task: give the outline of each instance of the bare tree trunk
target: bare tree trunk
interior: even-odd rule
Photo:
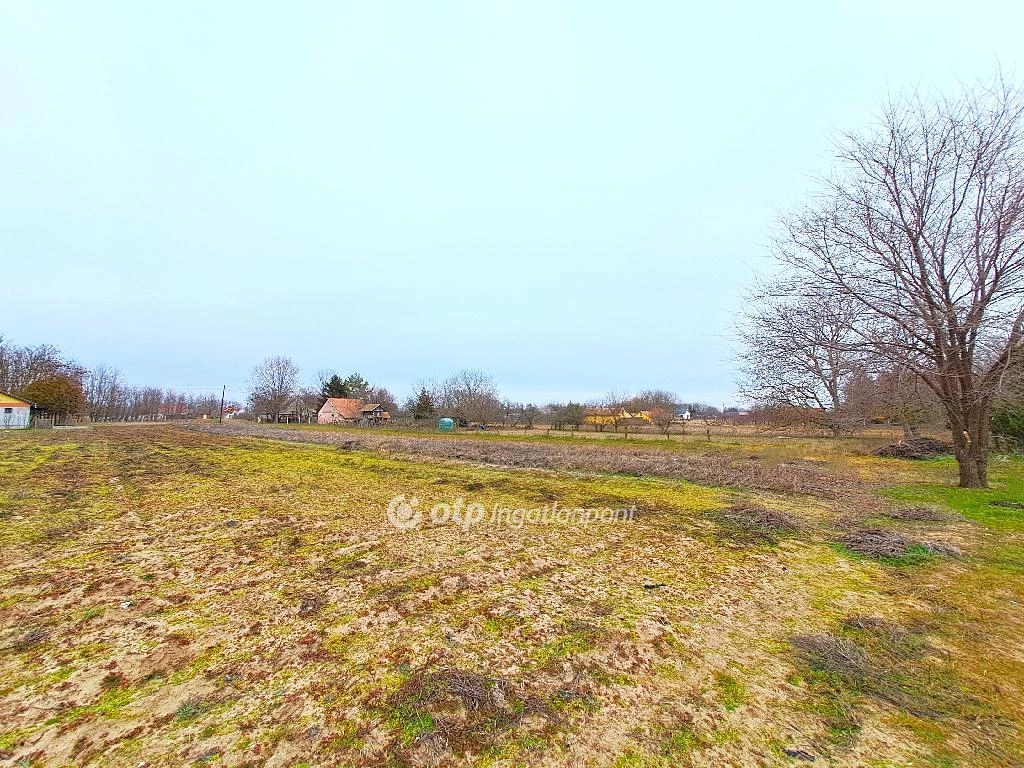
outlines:
[[[966,488],[987,488],[989,425],[990,405],[986,402],[977,404],[956,413],[949,413],[953,437],[955,456],[958,464],[959,486]]]
[[[902,424],[904,441],[908,442],[917,439],[918,437],[916,426],[908,421],[903,421]]]

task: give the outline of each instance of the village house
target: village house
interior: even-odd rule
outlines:
[[[311,423],[317,415],[315,401],[311,404],[307,398],[297,396],[293,396],[286,399],[280,406],[277,418],[278,423]],[[273,414],[267,414],[267,421],[273,421]]]
[[[389,421],[392,416],[380,404],[368,403],[358,399],[346,398],[328,398],[318,413],[318,424],[345,424],[372,425],[385,423]]]
[[[652,419],[651,412],[644,410],[633,412],[629,412],[623,409],[599,408],[588,411],[585,415],[584,420],[586,424],[598,426],[642,426],[650,424]]]
[[[31,417],[32,403],[14,397],[5,393],[0,392],[0,429],[25,429],[31,425]]]
[[[182,420],[191,418],[191,414],[189,413],[187,403],[179,401],[173,401],[171,402],[163,403],[158,406],[156,418],[159,420]]]

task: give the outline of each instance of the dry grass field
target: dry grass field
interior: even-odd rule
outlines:
[[[862,443],[813,439],[633,444],[491,437],[446,439],[322,430],[196,429],[150,426],[0,434],[0,758],[19,766],[617,766],[1019,766],[1024,753],[1024,462],[996,456],[989,491],[959,491],[950,459],[916,462],[870,457]],[[389,524],[386,509],[397,494],[422,510],[458,499],[507,510],[582,507],[632,511],[613,520],[535,519],[517,513],[464,525],[429,519],[406,531]]]

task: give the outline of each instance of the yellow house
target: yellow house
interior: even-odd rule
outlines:
[[[588,411],[584,418],[585,423],[593,425],[627,425],[636,426],[651,423],[651,412],[644,410],[633,412],[629,412],[623,409],[615,410],[604,408]]]
[[[0,392],[0,429],[24,429],[29,427],[31,423],[31,410],[32,404],[14,397],[5,393]]]

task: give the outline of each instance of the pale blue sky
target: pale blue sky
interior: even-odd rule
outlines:
[[[358,372],[404,396],[413,380],[472,366],[493,373],[507,395],[540,402],[659,386],[713,404],[732,399],[731,353],[724,335],[743,286],[761,267],[777,213],[799,202],[829,163],[829,133],[863,124],[884,94],[916,85],[941,88],[1018,66],[1024,7],[1020,2],[690,3],[263,3],[13,2],[0,2],[0,332],[20,343],[54,342],[83,363],[116,365],[130,381],[197,390],[225,384],[241,399],[251,365],[270,354],[290,354],[310,379],[319,367]]]

